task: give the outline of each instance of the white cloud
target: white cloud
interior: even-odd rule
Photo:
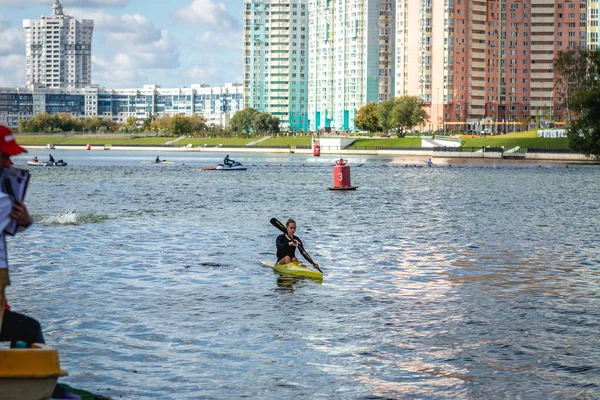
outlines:
[[[152,79],[153,70],[173,70],[179,66],[179,50],[166,31],[161,31],[161,36],[159,40],[141,44],[132,44],[119,46],[117,42],[114,43],[115,48],[119,48],[119,52],[106,58],[93,56],[92,81],[106,87],[114,88],[133,87],[156,80]]]
[[[159,29],[145,17],[139,14],[127,14],[118,16],[101,11],[91,11],[74,8],[69,9],[69,13],[77,18],[94,19],[94,38],[92,76],[93,82],[105,87],[119,88],[126,87],[133,87],[155,80],[148,78],[157,70],[173,70],[179,66],[180,54],[178,46],[166,30]],[[96,50],[100,41],[104,54]]]
[[[0,7],[15,8],[24,8],[27,2],[22,0],[0,0]]]
[[[4,16],[0,14],[0,32],[12,26],[11,22],[7,20]]]
[[[216,2],[212,0],[192,0],[191,3],[176,10],[172,15],[179,20],[190,23],[194,25],[201,25],[205,27],[210,27],[218,29],[240,29],[240,22],[228,11],[224,3]]]
[[[64,6],[90,7],[123,7],[128,4],[129,0],[61,0],[61,4]],[[47,4],[47,0],[42,0],[43,4]]]
[[[196,36],[195,41],[195,50],[197,51],[222,53],[225,50],[231,50],[242,51],[242,36],[241,31],[235,32],[222,32],[206,31]]]
[[[222,85],[227,82],[241,82],[240,78],[240,74],[242,70],[242,65],[241,58],[234,54],[233,57],[227,53],[210,57],[203,57],[201,62],[198,62],[184,70],[182,75],[191,83],[196,84],[204,83],[212,85]],[[226,68],[222,67],[227,64]]]
[[[145,17],[139,14],[127,14],[118,16],[101,11],[92,11],[75,8],[68,10],[69,14],[79,19],[90,19],[94,20],[94,32],[101,32],[110,40],[120,43],[126,43],[141,44],[161,40],[161,30],[155,27],[154,24]]]
[[[24,35],[22,30],[14,28],[10,28],[2,30],[0,27],[0,56],[18,54],[25,54],[25,50]]]
[[[25,84],[25,51],[24,34],[22,29],[12,28],[9,22],[0,17],[0,86],[16,86],[23,87]]]
[[[62,0],[60,1],[63,6],[92,7],[123,7],[128,4],[129,0]],[[48,6],[50,11],[54,2],[50,0],[0,0],[0,7],[19,8],[39,4]]]
[[[25,87],[25,56],[21,55],[9,55],[5,56],[3,54],[0,58],[0,87]]]

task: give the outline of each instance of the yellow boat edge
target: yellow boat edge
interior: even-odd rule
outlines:
[[[264,267],[270,268],[279,273],[283,275],[298,277],[304,277],[316,280],[323,280],[323,274],[301,263],[289,263],[284,265],[280,264],[270,261],[260,260],[260,265]]]

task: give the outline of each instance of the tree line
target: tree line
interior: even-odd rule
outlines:
[[[407,131],[416,126],[421,125],[428,121],[429,117],[424,108],[425,106],[424,102],[417,96],[404,96],[393,98],[377,103],[370,103],[360,108],[355,119],[355,125],[358,129],[366,131],[371,135],[376,132],[387,132],[394,131],[400,139],[405,136]]]
[[[280,133],[280,120],[268,113],[262,112],[252,108],[247,108],[236,113],[229,122],[229,128],[234,132],[248,135],[252,132],[275,133]]]
[[[226,130],[217,125],[209,124],[204,116],[197,114],[190,116],[185,116],[180,114],[157,117],[153,115],[141,120],[134,116],[128,117],[124,123],[118,123],[109,118],[102,118],[95,116],[78,119],[72,117],[67,113],[57,113],[53,114],[45,113],[36,114],[28,120],[22,119],[19,123],[19,133],[37,132],[48,133],[77,132],[108,133],[125,133],[152,132],[162,134],[166,136],[178,136],[184,134],[196,134],[212,136],[226,136],[234,134],[249,134],[250,132],[271,133],[279,133],[279,120],[268,113],[261,113],[252,109],[246,109],[235,114],[230,121],[230,129]]]

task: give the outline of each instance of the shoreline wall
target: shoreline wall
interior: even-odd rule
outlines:
[[[395,157],[401,156],[410,159],[421,159],[430,157],[437,161],[450,160],[454,163],[471,160],[492,160],[496,162],[515,163],[546,161],[563,163],[568,162],[596,164],[600,164],[600,160],[581,154],[533,153],[525,153],[525,157],[518,160],[510,159],[504,159],[502,153],[496,152],[435,152],[431,150],[393,150],[389,149],[383,150],[355,150],[349,149],[331,150],[321,150],[321,155],[365,155]],[[106,148],[102,145],[91,145],[91,151],[106,150],[137,151],[168,152],[207,152],[230,153],[254,153],[303,154],[308,155],[313,153],[313,149],[277,148],[229,147],[195,147],[191,148],[185,147],[141,146],[113,146]],[[54,150],[86,150],[86,145],[71,145],[65,146],[55,145]],[[23,147],[30,149],[46,149],[46,146],[35,146],[24,145]]]

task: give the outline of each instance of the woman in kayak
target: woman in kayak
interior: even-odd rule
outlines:
[[[286,264],[292,262],[298,262],[298,260],[295,256],[295,251],[298,246],[302,244],[301,240],[296,236],[294,234],[296,230],[296,224],[293,219],[289,219],[286,223],[287,234],[281,234],[277,237],[276,241],[277,253],[277,264]]]

